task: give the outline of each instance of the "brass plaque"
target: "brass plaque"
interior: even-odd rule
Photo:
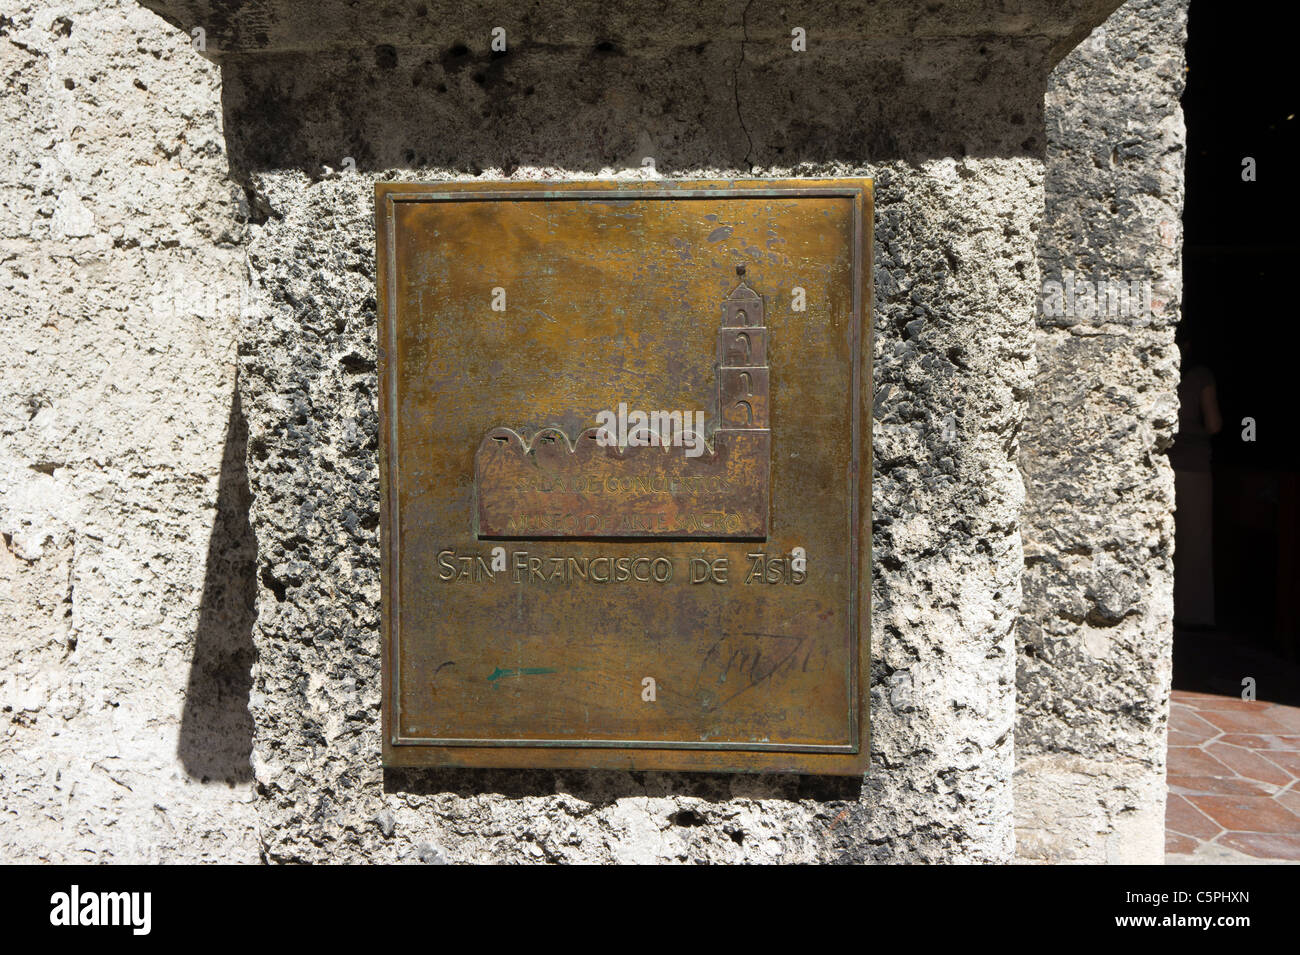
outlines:
[[[717,182],[377,184],[384,650],[384,763],[390,766],[562,767],[858,774],[867,766],[870,581],[870,281],[872,198],[869,179]]]

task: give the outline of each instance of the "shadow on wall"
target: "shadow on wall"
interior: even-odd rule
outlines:
[[[256,616],[256,544],[249,518],[250,492],[246,463],[247,428],[237,389],[233,392],[217,493],[216,512],[208,549],[204,585],[177,751],[187,775],[205,782],[239,783],[251,780],[253,724],[248,708],[254,650],[253,629]]]
[[[340,168],[374,172],[431,169],[474,176],[492,168],[507,177],[524,165],[599,175],[603,170],[645,168],[648,160],[660,174],[724,168],[735,170],[843,162],[857,164],[903,158],[1042,156],[1045,148],[1043,95],[1052,49],[1045,39],[992,38],[980,44],[873,37],[868,32],[814,58],[791,56],[785,40],[741,44],[719,40],[649,48],[605,42],[555,44],[521,41],[501,53],[450,46],[236,56],[222,61],[223,124],[233,179],[246,183],[256,171],[298,169],[314,180]]]
[[[384,768],[384,792],[421,795],[452,794],[466,798],[487,793],[511,797],[535,796],[541,793],[564,793],[599,808],[626,796],[688,796],[716,802],[736,798],[811,800],[825,804],[821,808],[830,823],[838,810],[845,810],[836,825],[842,824],[866,791],[874,788],[874,780],[857,777],[789,774],[785,773],[747,774],[696,772],[593,770],[424,768],[419,769]],[[671,821],[678,825],[694,825],[689,816]]]
[[[470,50],[466,45],[232,56],[222,62],[223,125],[232,179],[245,185],[252,220],[274,232],[283,213],[260,188],[258,173],[302,172],[312,183],[344,168],[425,178],[428,172],[511,176],[522,165],[596,176],[653,160],[658,172],[789,168],[797,176],[810,163],[824,176],[839,162],[859,171],[867,163],[952,157],[1043,157],[1043,94],[1053,46],[1046,38],[922,41],[862,33],[831,58],[803,60],[783,55],[789,45],[711,41],[648,50],[616,43],[513,44],[508,55]],[[257,588],[256,548],[248,517],[249,479],[244,463],[247,427],[234,399],[180,749],[186,771],[202,779],[247,780],[253,727],[247,711]],[[385,770],[386,792],[530,795],[563,791],[597,804],[631,793],[668,792],[721,800],[741,796],[815,800],[845,835],[863,830],[845,815],[867,811],[855,802],[880,784],[878,779],[683,773],[630,773],[496,770]],[[322,353],[356,348],[347,328],[330,310],[338,292],[318,283],[318,294],[293,299],[269,277],[270,294],[289,305]],[[305,397],[320,388],[320,369],[307,360],[293,363],[275,385],[282,396]],[[310,429],[287,429],[286,458],[311,460]],[[378,632],[343,633],[347,647],[377,647]],[[360,570],[378,575],[378,549],[353,555]],[[340,522],[345,501],[325,498],[320,519]],[[259,492],[275,499],[277,475],[256,475]],[[377,500],[378,486],[370,476],[353,484],[364,497]],[[680,813],[676,825],[699,825],[697,817]],[[373,656],[356,664],[372,680]],[[246,395],[270,385],[249,378]],[[878,234],[878,248],[890,247],[892,235]],[[309,282],[312,268],[294,272]]]

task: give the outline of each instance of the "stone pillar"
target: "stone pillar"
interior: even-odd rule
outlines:
[[[235,348],[243,231],[227,170],[221,133],[220,70],[191,49],[189,38],[131,0],[7,1],[0,10],[0,150],[0,601],[0,858],[7,862],[255,862],[258,857],[250,762],[252,724],[246,707],[253,613],[252,534],[246,515],[241,415],[235,402]]]
[[[155,861],[1160,861],[1171,631],[1172,476],[1163,458],[1174,427],[1184,133],[1178,108],[1187,0],[1116,0],[845,4],[824,13],[732,0],[720,11],[674,2],[648,16],[600,2],[463,4],[454,0],[61,1],[54,6],[17,1],[0,18],[9,160],[0,176],[0,268],[9,302],[0,426],[0,622],[16,649],[0,671],[6,730],[0,742],[0,855],[12,859]],[[875,178],[872,751],[866,778],[598,772],[384,772],[380,767],[379,580],[373,184],[379,180],[870,176]],[[508,49],[489,49],[498,26]]]
[[[1177,418],[1177,353],[1173,342],[1181,295],[1181,224],[1185,131],[1178,101],[1183,88],[1187,0],[1129,0],[1053,70],[1047,96],[1047,213],[1039,250],[1044,282],[1044,306],[1033,338],[1038,363],[1019,455],[1026,482],[1024,604],[1017,630],[1016,819],[1018,857],[1027,862],[1160,863],[1164,857],[1165,765],[1172,636],[1173,475],[1165,456]]]
[[[602,4],[555,5],[521,22],[508,10],[416,17],[401,4],[316,4],[305,21],[294,4],[258,3],[244,19],[197,3],[150,3],[186,28],[206,23],[209,50],[221,59],[226,133],[233,173],[244,185],[254,223],[247,246],[254,303],[239,332],[240,393],[249,424],[248,465],[260,581],[252,710],[262,844],[270,861],[1007,861],[1013,857],[1012,756],[1015,664],[1013,625],[1021,607],[1019,434],[1031,385],[1044,157],[1043,95],[1050,65],[1115,4],[1079,4],[1064,16],[1045,0],[1008,14],[976,4],[964,12],[906,4],[833,20],[735,2],[715,25],[687,3],[649,21]],[[378,179],[874,176],[876,187],[872,765],[866,780],[653,773],[383,771],[379,764],[380,658],[373,184]],[[510,50],[493,55],[488,45],[494,25],[506,27]],[[805,29],[810,52],[792,50],[793,28]]]

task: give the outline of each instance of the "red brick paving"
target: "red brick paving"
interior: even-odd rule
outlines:
[[[1288,729],[1273,718],[1272,714],[1263,709],[1273,704],[1249,704],[1260,707],[1260,712],[1225,710],[1201,710],[1200,714],[1203,718],[1221,731],[1250,734],[1264,734],[1275,735],[1285,733]]]
[[[1169,751],[1170,764],[1177,766],[1178,775],[1197,776],[1236,776],[1229,767],[1199,746],[1176,747],[1170,746]],[[1171,767],[1170,772],[1175,772]]]
[[[1237,775],[1253,780],[1285,787],[1295,778],[1275,762],[1247,748],[1228,744],[1222,741],[1216,741],[1205,744],[1204,749],[1222,764],[1235,771]]]
[[[1260,833],[1300,833],[1300,818],[1269,796],[1240,796],[1199,795],[1186,798],[1206,816],[1218,824],[1218,828],[1225,831]]]
[[[1236,777],[1202,776],[1179,776],[1169,775],[1168,779],[1169,791],[1181,795],[1213,794],[1226,795],[1272,795],[1272,790],[1277,787],[1269,787]]]
[[[1290,790],[1277,795],[1275,798],[1294,813],[1300,815],[1300,790]]]
[[[1215,822],[1184,797],[1180,795],[1171,793],[1168,797],[1167,810],[1167,827],[1176,827],[1179,833],[1184,833],[1198,840],[1207,840],[1215,838],[1223,829]]]
[[[1300,834],[1264,834],[1231,832],[1220,837],[1218,843],[1255,857],[1265,859],[1283,859],[1293,861],[1300,860]]]
[[[1269,761],[1288,773],[1293,778],[1300,777],[1300,752],[1284,752],[1278,751],[1265,754]]]
[[[1175,691],[1172,696],[1168,769],[1169,793],[1166,816],[1166,853],[1190,854],[1201,844],[1219,845],[1259,859],[1300,860],[1300,734],[1300,708],[1223,696]]]
[[[1189,703],[1181,706],[1171,707],[1170,729],[1192,734],[1199,742],[1206,733],[1214,733],[1215,727],[1198,716]],[[1174,701],[1178,701],[1178,693],[1174,692]]]
[[[1232,745],[1240,746],[1255,750],[1300,751],[1300,736],[1268,736],[1225,734],[1220,741]],[[1198,745],[1195,743],[1183,743],[1182,745]]]

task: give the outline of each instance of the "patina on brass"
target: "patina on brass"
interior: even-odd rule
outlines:
[[[643,423],[586,428],[571,441],[560,428],[543,428],[529,441],[512,428],[493,428],[483,439],[474,462],[479,537],[564,538],[635,537],[765,540],[768,528],[771,433],[768,426],[769,382],[762,298],[742,281],[722,304],[722,324],[719,330],[716,405],[718,416],[711,429],[692,429],[691,411],[670,413],[650,412]]]
[[[868,340],[871,191],[867,180],[380,184],[376,187],[379,281],[385,765],[563,767],[857,773],[867,768],[867,662],[869,653],[870,367]]]

